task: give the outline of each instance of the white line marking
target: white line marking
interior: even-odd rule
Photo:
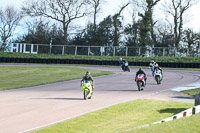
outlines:
[[[194,84],[190,84],[179,87],[171,89],[171,90],[180,92],[181,91],[193,89],[200,88],[200,83],[196,83]]]

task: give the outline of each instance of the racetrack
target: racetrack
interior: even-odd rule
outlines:
[[[136,73],[137,69],[131,69],[131,72],[123,72],[117,67],[92,67],[84,66],[83,68],[102,70],[111,71],[116,74],[104,76],[95,77],[95,87],[94,94],[91,100],[83,100],[82,88],[80,86],[80,80],[82,77],[78,80],[69,81],[44,85],[33,87],[24,88],[5,91],[0,91],[0,133],[7,133],[28,132],[49,126],[58,122],[66,120],[91,112],[116,104],[132,100],[139,99],[146,99],[163,100],[172,101],[193,102],[194,100],[180,93],[172,91],[171,89],[176,87],[194,83],[200,82],[200,73],[196,71],[172,70],[163,70],[164,74],[164,78],[161,85],[157,85],[151,74],[151,71],[148,69],[144,69],[147,74],[148,79],[146,87],[144,91],[137,91],[137,87],[135,82],[133,81]]]

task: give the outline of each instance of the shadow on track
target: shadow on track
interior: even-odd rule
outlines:
[[[130,92],[137,91],[139,90],[135,90],[131,89],[133,90],[95,90],[98,91],[106,91],[113,92],[111,91],[115,92],[119,91],[120,92]]]
[[[42,99],[46,100],[44,99],[49,100],[47,99],[52,100],[85,100],[82,98],[30,98],[33,99]]]

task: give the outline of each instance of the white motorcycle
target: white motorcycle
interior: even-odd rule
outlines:
[[[154,77],[157,83],[157,84],[161,84],[162,78],[163,78],[161,70],[157,69],[155,69],[154,73]]]

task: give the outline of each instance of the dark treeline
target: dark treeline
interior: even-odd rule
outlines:
[[[118,46],[122,48],[126,46],[139,47],[182,47],[192,49],[196,52],[199,47],[200,37],[200,33],[196,33],[191,29],[183,29],[184,23],[184,16],[190,7],[196,3],[195,0],[170,0],[164,3],[161,8],[163,8],[162,12],[168,16],[169,20],[157,20],[153,17],[155,8],[161,0],[131,0],[122,4],[118,11],[113,15],[106,16],[103,20],[98,23],[97,24],[98,14],[102,9],[102,5],[107,3],[105,0],[39,0],[34,2],[30,1],[25,1],[20,12],[11,7],[8,7],[4,9],[0,9],[0,46],[1,50],[5,49],[7,43],[12,42],[39,44],[67,45],[99,46],[107,46],[109,47]],[[16,40],[11,39],[17,29],[15,28],[20,26],[19,22],[23,19],[27,21],[23,21],[23,25],[27,30],[23,36],[18,36]],[[132,16],[132,20],[129,24],[123,25],[123,18],[122,11],[133,8]],[[88,23],[84,28],[74,27],[72,22],[80,21],[80,18],[88,17],[89,16],[91,17],[92,22]],[[140,51],[143,53],[146,51]]]

